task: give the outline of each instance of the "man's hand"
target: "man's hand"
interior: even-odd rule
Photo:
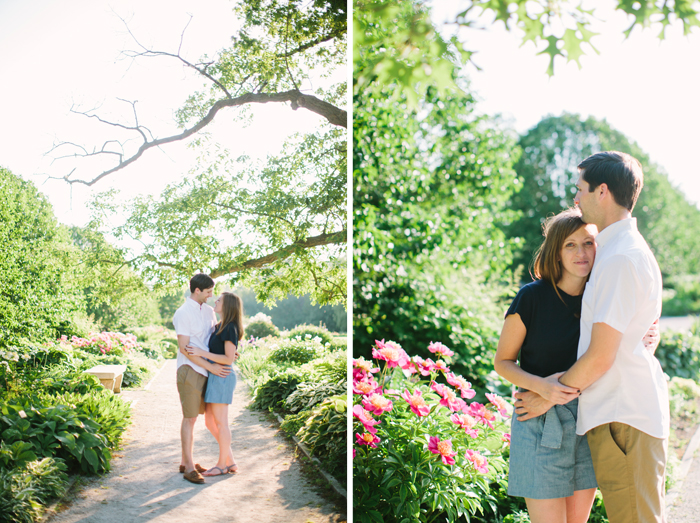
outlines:
[[[522,392],[517,392],[515,395],[516,400],[514,404],[515,408],[515,414],[518,414],[517,421],[525,421],[539,416],[545,413],[555,405],[555,404],[546,400],[536,393],[529,391]]]
[[[228,376],[232,372],[232,368],[230,366],[217,364],[213,363],[210,368],[209,366],[207,369],[209,372],[219,377],[224,378]]]

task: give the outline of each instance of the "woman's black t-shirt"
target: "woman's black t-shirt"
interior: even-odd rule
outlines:
[[[214,332],[210,337],[208,345],[210,352],[214,354],[225,355],[225,341],[231,341],[237,348],[238,340],[237,326],[232,322],[226,325],[221,333],[217,334],[219,327],[218,323],[214,328]]]
[[[543,280],[538,280],[521,287],[505,316],[518,313],[527,330],[526,336],[520,351],[519,358],[520,367],[531,374],[543,377],[567,370],[576,362],[580,329],[580,319],[582,296],[571,296],[559,289],[560,299],[551,283]]]

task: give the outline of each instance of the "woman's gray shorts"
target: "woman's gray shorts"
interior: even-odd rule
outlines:
[[[548,499],[568,497],[578,490],[583,490],[597,487],[590,451],[586,436],[576,436],[576,423],[578,398],[565,405],[556,405],[542,416],[525,421],[518,421],[514,412],[511,425],[510,467],[508,489],[508,495],[536,499]]]

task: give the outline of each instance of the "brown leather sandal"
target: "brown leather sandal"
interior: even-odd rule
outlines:
[[[199,464],[198,463],[194,465],[195,470],[200,473],[204,472],[208,469],[206,469]],[[185,467],[184,465],[180,465],[179,468],[179,473],[185,473]]]
[[[197,484],[203,484],[205,483],[204,478],[197,470],[195,470],[185,473],[184,472],[183,478],[188,481]]]

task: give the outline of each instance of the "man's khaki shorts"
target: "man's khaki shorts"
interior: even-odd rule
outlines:
[[[184,364],[179,367],[177,371],[177,385],[184,418],[195,418],[200,414],[204,414],[205,410],[204,394],[208,378],[195,371],[191,366]]]

